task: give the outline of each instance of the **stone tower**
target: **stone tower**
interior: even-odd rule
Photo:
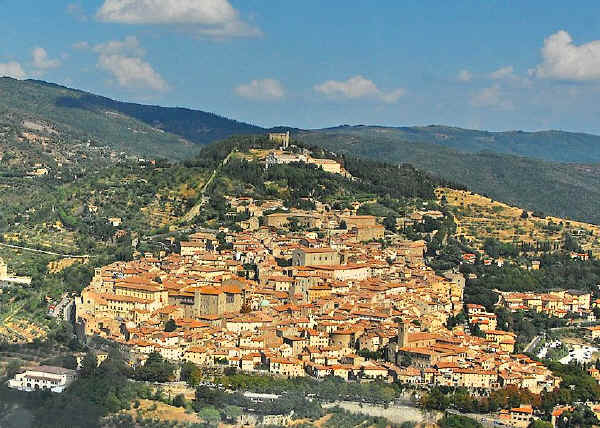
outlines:
[[[398,347],[400,348],[409,346],[408,335],[409,324],[402,320],[398,320],[398,335],[397,339]]]
[[[7,265],[1,257],[0,260],[0,280],[3,280],[8,278],[8,274]]]
[[[290,139],[290,131],[287,131],[284,138],[283,142],[283,146],[285,150],[286,149],[289,147]]]

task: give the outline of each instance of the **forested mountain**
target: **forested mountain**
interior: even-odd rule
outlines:
[[[333,135],[344,136],[349,142],[368,139],[382,143],[390,144],[408,142],[429,143],[463,152],[474,153],[485,151],[515,155],[550,161],[579,163],[600,162],[600,136],[582,133],[577,133],[552,130],[533,132],[516,131],[492,132],[437,125],[417,127],[343,126],[318,130],[329,136]]]
[[[0,78],[0,121],[14,124],[17,131],[28,128],[27,123],[31,122],[47,126],[49,131],[55,130],[70,140],[87,142],[89,140],[119,150],[151,157],[165,157],[173,159],[181,159],[192,156],[200,150],[198,146],[236,134],[243,134],[263,132],[261,128],[222,117],[215,114],[180,108],[169,108],[121,102],[107,98],[49,83],[31,80],[21,81],[9,78]]]
[[[399,163],[409,163],[432,174],[464,185],[474,192],[485,194],[495,199],[532,210],[538,210],[552,215],[596,223],[600,223],[600,215],[598,211],[598,202],[600,198],[600,165],[589,165],[552,162],[488,151],[476,153],[462,152],[430,142],[406,141],[377,132],[372,128],[360,130],[356,128],[339,128],[320,131],[302,132],[297,136],[301,141],[322,146],[339,153],[348,153],[373,159]]]
[[[467,186],[472,190],[509,203],[563,217],[600,223],[597,205],[600,195],[600,167],[593,164],[584,165],[576,162],[600,162],[600,136],[554,131],[532,132],[488,132],[440,126],[391,128],[372,126],[341,126],[322,130],[306,131],[291,129],[293,137],[309,144],[321,145],[333,151],[397,163],[409,163],[435,176]],[[266,133],[262,128],[201,111],[126,103],[40,81],[0,78],[0,141],[4,151],[27,164],[27,152],[31,153],[29,164],[56,162],[60,156],[54,154],[46,161],[48,146],[30,144],[25,134],[33,134],[60,141],[54,152],[59,153],[69,147],[90,144],[146,157],[179,160],[195,157],[204,145],[233,135]],[[9,167],[14,170],[16,164],[13,160]],[[272,128],[278,132],[290,128]]]

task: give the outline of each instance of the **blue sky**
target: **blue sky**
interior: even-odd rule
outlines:
[[[563,1],[460,1],[391,1],[165,0],[0,0],[0,74],[20,78],[37,78],[127,101],[194,108],[265,126],[285,125],[312,128],[349,124],[415,125],[442,124],[491,130],[526,129],[559,129],[600,133],[600,6],[597,1],[577,1],[577,8]]]

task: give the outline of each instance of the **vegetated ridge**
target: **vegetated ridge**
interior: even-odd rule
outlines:
[[[600,215],[597,202],[600,198],[600,166],[596,164],[577,164],[553,162],[525,157],[487,151],[476,153],[463,152],[434,143],[418,141],[407,141],[395,136],[382,135],[369,128],[341,128],[330,130],[304,132],[299,134],[298,138],[305,143],[320,145],[338,153],[347,153],[378,160],[401,163],[405,162],[430,173],[451,181],[463,184],[473,191],[510,204],[556,216],[600,224]]]
[[[262,128],[222,117],[216,114],[182,108],[169,108],[121,102],[104,97],[45,82],[30,80],[21,81],[9,78],[0,78],[0,119],[9,120],[23,128],[23,124],[29,122],[41,122],[76,141],[93,141],[111,148],[150,157],[161,157],[173,159],[181,159],[195,155],[199,150],[199,146],[237,134],[247,134],[263,132]]]

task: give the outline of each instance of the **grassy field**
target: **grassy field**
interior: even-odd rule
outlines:
[[[168,421],[188,423],[201,423],[202,421],[200,417],[194,412],[186,412],[185,408],[176,407],[157,401],[142,399],[141,398],[139,407],[128,410],[122,412],[138,418],[153,419],[164,421]]]

